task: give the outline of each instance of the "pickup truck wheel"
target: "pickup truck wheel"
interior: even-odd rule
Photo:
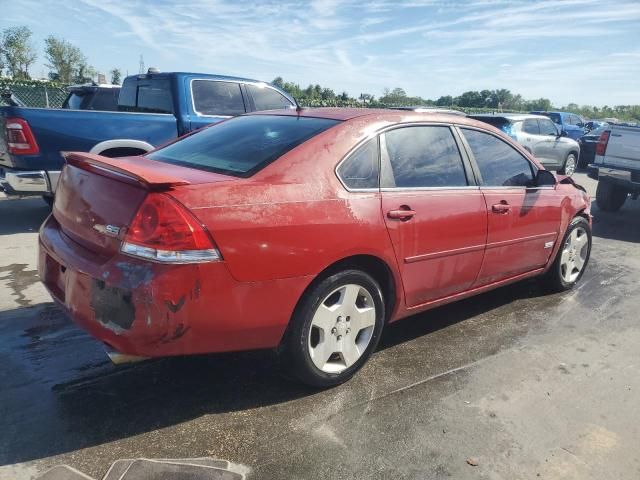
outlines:
[[[625,189],[607,180],[601,179],[598,183],[596,194],[596,201],[598,206],[602,211],[611,212],[617,211],[622,207],[626,200],[628,193]]]
[[[365,363],[377,346],[383,327],[385,315],[383,297],[378,283],[368,274],[359,270],[350,269],[333,274],[312,285],[303,295],[291,319],[291,323],[281,346],[280,361],[284,370],[300,381],[314,387],[324,388],[341,384],[353,376]]]
[[[559,173],[564,175],[571,176],[575,172],[577,165],[577,159],[575,153],[570,153],[567,157],[562,168]]]
[[[556,292],[568,290],[574,287],[582,276],[587,266],[589,260],[592,243],[592,236],[591,229],[587,220],[583,217],[578,216],[573,219],[568,228],[562,240],[561,245],[551,266],[541,279],[544,287],[551,291]]]

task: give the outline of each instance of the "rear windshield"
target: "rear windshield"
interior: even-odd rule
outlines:
[[[128,77],[124,82],[119,95],[118,106],[118,110],[132,112],[158,113],[173,114],[173,104],[171,92],[170,81],[165,78],[145,78]]]
[[[249,177],[292,149],[314,136],[339,123],[337,120],[291,116],[261,115],[252,115],[234,118],[205,129],[147,155],[148,159],[241,177]]]

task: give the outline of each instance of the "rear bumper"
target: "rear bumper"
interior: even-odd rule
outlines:
[[[0,187],[8,195],[24,196],[25,195],[52,195],[55,190],[60,172],[58,171],[19,171],[4,168],[0,170]]]
[[[72,241],[61,232],[56,220],[51,215],[40,229],[38,269],[41,280],[57,302],[79,326],[120,354],[144,357],[152,357],[271,348],[279,344],[297,301],[312,278],[300,277],[261,282],[238,282],[233,278],[224,262],[178,265],[167,265],[149,262],[118,254],[110,258],[101,258]]]

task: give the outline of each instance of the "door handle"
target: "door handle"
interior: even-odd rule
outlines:
[[[494,213],[501,214],[508,214],[510,210],[510,206],[506,201],[502,201],[502,202],[492,205],[492,210]]]
[[[387,214],[388,218],[393,219],[399,219],[405,221],[410,219],[417,214],[414,210],[412,210],[407,206],[403,206],[399,209],[393,210],[388,211]]]

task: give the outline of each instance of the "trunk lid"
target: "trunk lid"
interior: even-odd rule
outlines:
[[[108,158],[86,153],[64,153],[67,163],[63,169],[57,185],[53,214],[65,235],[87,249],[101,256],[109,257],[118,252],[126,231],[142,202],[150,191],[164,191],[174,189],[184,185],[232,180],[229,177],[158,162],[141,157]]]

